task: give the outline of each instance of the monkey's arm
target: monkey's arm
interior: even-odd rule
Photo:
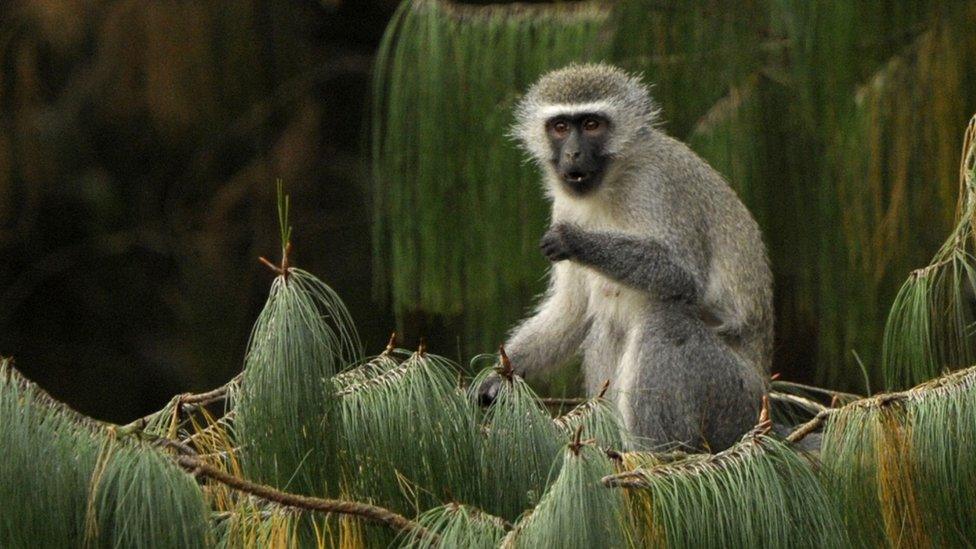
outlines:
[[[514,329],[505,346],[516,373],[523,377],[537,375],[562,364],[578,350],[586,331],[586,293],[578,272],[573,272],[568,264],[554,266],[549,288],[534,314],[526,319]]]
[[[573,225],[561,224],[551,228],[544,238],[542,245],[544,253],[553,261],[568,259],[589,266],[626,285],[658,295],[663,299],[684,301],[696,304],[702,293],[703,285],[689,268],[679,263],[670,250],[663,244],[651,239],[643,239],[619,233],[584,231]]]

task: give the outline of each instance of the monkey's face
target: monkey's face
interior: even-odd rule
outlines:
[[[607,119],[601,115],[589,113],[570,116],[556,116],[546,121],[546,131],[551,149],[551,162],[563,185],[575,195],[585,195],[600,187],[610,157],[605,151],[611,128]]]

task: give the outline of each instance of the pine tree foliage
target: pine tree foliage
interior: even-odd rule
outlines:
[[[976,318],[976,258],[973,254],[976,243],[976,160],[976,118],[972,118],[967,130],[963,147],[955,228],[927,267],[913,271],[895,298],[885,329],[883,363],[886,384],[889,389],[899,389],[922,382],[948,370],[954,370],[976,363],[976,343],[972,326]]]
[[[522,313],[529,299],[541,290],[540,274],[546,266],[536,248],[548,212],[534,173],[508,136],[513,121],[512,112],[519,92],[545,71],[570,62],[603,57],[602,32],[609,11],[603,4],[584,2],[474,6],[439,0],[406,0],[394,15],[377,55],[373,113],[374,204],[374,252],[377,288],[390,297],[399,316],[415,311],[451,316],[467,311],[478,311],[463,317],[471,350],[491,348]]]
[[[639,530],[639,546],[680,548],[721,547],[844,547],[849,545],[846,530],[832,507],[810,463],[796,451],[767,434],[770,424],[762,424],[729,449],[715,455],[667,456],[631,456],[647,463],[639,468],[606,477],[607,485],[627,488],[630,506]]]
[[[551,481],[538,505],[516,527],[515,534],[507,540],[506,547],[534,548],[538,547],[585,548],[602,546],[609,547],[625,547],[633,542],[631,522],[626,514],[623,492],[602,487],[602,478],[614,472],[614,466],[607,453],[590,443],[584,443],[577,439],[580,433],[585,433],[585,429],[577,428],[576,438],[559,458],[562,462],[558,475]]]
[[[822,476],[832,499],[859,544],[865,546],[967,546],[976,538],[976,514],[971,486],[976,477],[976,463],[972,450],[976,435],[976,368],[968,368],[924,383],[905,392],[885,394],[852,403],[831,414],[824,436]]]
[[[97,468],[93,477],[88,535],[94,534],[98,546],[118,548],[165,547],[204,548],[210,546],[209,508],[197,483],[167,456],[156,450],[140,447],[136,444],[117,447],[109,446],[100,458],[102,467]]]
[[[515,375],[503,381],[497,396],[485,414],[484,425],[485,434],[482,471],[485,500],[478,503],[488,512],[511,521],[539,501],[550,475],[558,472],[560,461],[555,459],[559,455],[565,438],[535,394],[525,381]],[[472,395],[476,394],[480,386],[495,370],[489,369],[480,373],[472,383],[470,390]]]
[[[579,427],[601,447],[618,449],[631,448],[634,443],[628,435],[619,411],[612,402],[604,398],[604,391],[553,420],[565,435],[572,435]]]
[[[428,509],[449,498],[456,497],[468,502],[483,491],[479,479],[481,442],[474,405],[457,385],[457,368],[446,359],[418,350],[396,367],[377,373],[358,383],[347,387],[339,393],[347,466],[345,486],[348,492],[358,499],[367,499],[402,513],[415,514],[422,509]]]
[[[0,547],[207,547],[209,538],[208,509],[199,486],[167,456],[147,443],[118,438],[109,426],[81,415],[53,399],[14,370],[8,358],[0,362],[0,439],[5,454],[0,465]]]
[[[432,549],[436,547],[452,547],[476,549],[490,549],[498,547],[506,532],[512,526],[502,519],[485,513],[479,509],[466,505],[451,503],[431,509],[420,516],[418,521],[439,537],[437,543],[428,537],[416,536],[407,536],[397,542],[399,547],[414,549]]]
[[[8,358],[0,362],[0,448],[4,448],[4,455],[0,462],[0,531],[0,546],[11,547],[45,546],[49,547],[68,546],[72,541],[83,537],[89,480],[95,467],[99,446],[91,431],[78,425],[68,411],[54,406],[12,369]],[[43,513],[34,511],[44,509]]]

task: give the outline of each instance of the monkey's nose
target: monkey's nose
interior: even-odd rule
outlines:
[[[580,156],[580,151],[566,151],[565,154],[566,158],[570,160],[577,160]]]

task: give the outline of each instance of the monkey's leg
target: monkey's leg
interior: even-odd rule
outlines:
[[[695,310],[690,306],[678,303],[668,303],[653,311],[641,326],[633,331],[620,365],[621,384],[618,402],[626,424],[638,441],[650,449],[677,446],[700,450],[720,451],[733,444],[757,422],[766,383],[752,366],[745,363],[701,321]]]

